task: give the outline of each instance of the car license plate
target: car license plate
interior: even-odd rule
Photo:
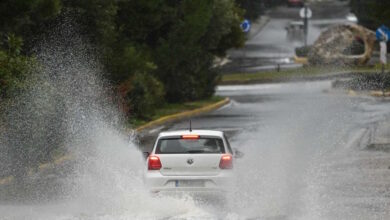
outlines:
[[[175,186],[178,187],[204,187],[205,183],[204,184],[204,180],[176,180],[175,182]]]

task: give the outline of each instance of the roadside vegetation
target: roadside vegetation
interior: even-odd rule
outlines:
[[[166,103],[158,108],[154,112],[153,114],[148,117],[148,120],[137,118],[132,118],[131,117],[130,122],[132,126],[137,127],[144,125],[150,121],[156,120],[164,116],[171,115],[187,111],[198,109],[223,100],[225,98],[218,96],[212,96],[212,97],[205,99],[200,100],[181,103]]]
[[[214,93],[214,88],[218,81],[218,73],[212,67],[214,58],[218,56],[224,56],[227,49],[242,46],[245,39],[239,26],[245,13],[234,0],[167,1],[163,0],[150,1],[130,0],[132,1],[100,0],[48,0],[14,1],[9,0],[0,2],[0,34],[2,38],[0,46],[0,96],[1,100],[12,98],[15,93],[22,91],[27,78],[34,66],[39,65],[34,58],[35,47],[43,36],[47,35],[60,23],[64,21],[70,22],[77,26],[76,30],[81,30],[80,34],[96,49],[98,56],[104,68],[105,76],[115,87],[126,115],[142,120],[150,120],[155,110],[170,103],[181,103],[209,99]]]
[[[383,24],[390,27],[390,1],[376,0],[365,1],[361,0],[350,0],[351,11],[356,14],[360,24],[372,30],[376,30],[380,26]]]
[[[245,15],[244,13],[245,18],[252,20],[252,21],[256,19],[265,13],[267,9],[277,6],[286,4],[287,0],[253,0],[236,0],[237,4],[245,11]]]
[[[259,83],[274,82],[282,82],[294,80],[305,80],[316,79],[326,77],[331,75],[328,74],[347,73],[356,73],[365,75],[369,75],[381,72],[381,65],[375,65],[373,66],[353,66],[349,67],[325,66],[305,66],[298,68],[286,69],[278,71],[276,67],[275,70],[264,71],[251,73],[238,73],[226,74],[222,76],[220,83],[222,85],[247,84]],[[386,65],[386,69],[390,69],[390,65]]]

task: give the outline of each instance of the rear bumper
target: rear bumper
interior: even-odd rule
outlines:
[[[178,192],[201,193],[209,194],[212,193],[223,193],[231,189],[233,176],[231,170],[224,172],[214,176],[164,176],[158,171],[149,171],[145,173],[144,178],[144,182],[146,187],[152,192]],[[202,186],[180,186],[177,181],[193,181],[199,181],[203,182]]]
[[[160,195],[187,195],[206,196],[222,196],[226,195],[229,191],[225,188],[225,189],[216,188],[212,189],[208,188],[149,188],[149,192],[153,194]]]

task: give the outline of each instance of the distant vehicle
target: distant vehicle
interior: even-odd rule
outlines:
[[[304,37],[304,25],[303,21],[292,21],[288,23],[288,24],[285,28],[287,32],[287,40],[290,41],[303,41]]]
[[[354,13],[348,13],[346,17],[347,21],[354,23],[358,23],[358,19]]]
[[[231,183],[233,175],[234,159],[243,155],[239,151],[234,152],[223,132],[210,130],[184,130],[180,131],[163,132],[159,134],[151,153],[147,155],[146,164],[147,166],[144,178],[145,183],[152,193],[176,191],[197,192],[223,192],[227,191]]]
[[[302,0],[287,0],[287,3],[288,7],[303,7],[304,5],[304,1]]]

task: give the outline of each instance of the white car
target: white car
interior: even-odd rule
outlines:
[[[228,141],[223,132],[210,130],[184,130],[180,131],[163,132],[159,134],[152,151],[148,156],[146,161],[147,167],[144,178],[145,183],[151,192],[183,191],[192,192],[224,192],[230,187],[233,175],[234,153]]]

